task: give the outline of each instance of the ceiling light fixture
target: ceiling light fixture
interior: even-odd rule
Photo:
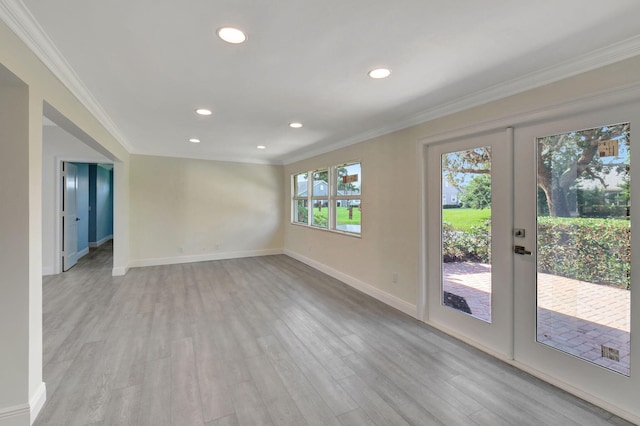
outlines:
[[[371,70],[368,74],[370,78],[377,79],[382,79],[388,77],[391,73],[390,69],[384,68],[378,68]]]
[[[289,127],[297,129],[303,127],[302,123],[297,122],[293,122],[289,124]]]
[[[189,142],[194,143],[199,143],[201,142],[200,139],[195,138],[191,138],[190,140],[189,138]]]
[[[208,109],[204,108],[199,108],[194,111],[199,115],[204,116],[208,116],[212,114],[212,111]]]
[[[262,145],[259,145],[255,148],[263,150],[266,149],[266,146]]]
[[[230,27],[222,27],[217,30],[217,35],[223,40],[229,43],[234,44],[238,44],[242,43],[246,41],[247,37],[242,31],[236,28]]]

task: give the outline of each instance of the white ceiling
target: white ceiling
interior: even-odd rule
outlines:
[[[28,7],[20,26],[42,50],[78,95],[125,146],[135,153],[239,161],[285,163],[342,146],[559,79],[640,53],[640,1],[634,0],[347,0],[214,0],[120,0],[98,1],[76,0],[0,0],[14,8]],[[240,46],[224,43],[214,35],[220,26],[237,26],[246,32],[249,40]],[[366,73],[379,65],[393,69],[387,80],[371,80]],[[210,107],[214,114],[206,119],[195,115],[195,107]],[[295,131],[287,126],[290,121],[302,121],[304,127]],[[202,139],[200,145],[187,142],[190,137]],[[52,62],[59,54],[67,61]],[[267,150],[257,150],[255,145],[267,145]]]

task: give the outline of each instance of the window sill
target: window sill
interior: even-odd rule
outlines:
[[[361,233],[354,233],[346,231],[317,227],[299,223],[294,222],[290,222],[290,224],[299,227],[309,229],[343,235],[356,238],[361,239],[362,235]]]

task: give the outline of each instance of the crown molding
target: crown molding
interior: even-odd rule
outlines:
[[[274,159],[259,159],[250,157],[234,156],[213,156],[204,154],[200,155],[191,155],[153,152],[142,151],[131,152],[132,155],[154,157],[159,157],[179,159],[197,160],[214,161],[228,163],[236,163],[260,165],[281,166],[285,165],[278,158]]]
[[[635,36],[626,40],[581,55],[559,63],[550,67],[521,76],[470,94],[466,96],[433,107],[411,116],[390,126],[380,127],[337,142],[328,144],[316,149],[307,150],[282,157],[283,164],[289,164],[319,155],[400,130],[475,107],[562,80],[589,71],[640,55],[640,36]]]
[[[129,153],[133,152],[133,148],[107,113],[98,102],[69,64],[28,9],[21,0],[0,0],[0,17],[9,27],[80,102],[97,120]]]

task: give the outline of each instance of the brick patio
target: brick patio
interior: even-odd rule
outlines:
[[[538,341],[623,374],[629,375],[630,323],[630,292],[626,290],[567,278],[548,274],[540,274],[538,285]],[[444,290],[465,298],[474,317],[490,322],[491,316],[491,269],[490,265],[477,263],[443,263]],[[619,350],[620,362],[602,357],[602,345]]]

